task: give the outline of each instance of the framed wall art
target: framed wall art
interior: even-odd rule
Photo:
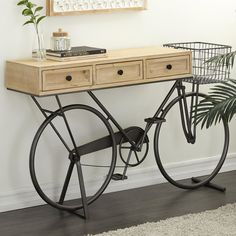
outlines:
[[[142,10],[146,9],[147,5],[147,0],[46,0],[47,2],[47,14],[48,16],[71,15],[75,15],[85,13],[89,13],[105,11],[124,10]]]

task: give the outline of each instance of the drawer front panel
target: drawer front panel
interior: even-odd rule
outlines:
[[[43,71],[42,73],[43,77],[43,91],[55,90],[60,89],[65,89],[79,87],[92,85],[92,66],[88,66],[84,67],[73,68],[59,69]]]
[[[116,83],[121,82],[136,80],[140,80],[143,79],[143,65],[142,61],[131,61],[133,62],[115,63],[111,64],[97,65],[96,68],[96,76],[95,83],[98,84]]]
[[[162,58],[155,59],[151,59],[146,61],[146,78],[150,79],[152,78],[165,77],[177,75],[190,74],[191,72],[190,63],[189,59],[190,60],[189,56],[180,56],[176,57]]]

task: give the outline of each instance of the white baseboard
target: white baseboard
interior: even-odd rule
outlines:
[[[155,166],[146,168],[140,168],[128,169],[128,179],[124,181],[111,181],[108,187],[105,192],[113,192],[135,188],[167,182],[163,177],[156,165]],[[40,205],[44,204],[34,189],[30,186],[29,188],[25,189],[21,189],[4,194],[0,194],[0,212],[2,212]],[[194,176],[200,176],[208,173],[209,168],[210,169],[216,158],[217,157],[211,157],[191,161],[187,161],[179,163],[174,163],[168,166],[168,170],[172,172],[176,179],[182,179]],[[228,154],[227,158],[220,172],[225,172],[233,170],[236,170],[236,153],[231,153],[233,154]],[[73,193],[69,193],[72,200],[76,196],[74,190]],[[79,189],[77,185],[75,189]]]
[[[112,181],[109,185],[105,192],[105,193],[125,190],[135,188],[151,185],[163,183],[168,182],[162,175],[156,164],[155,166],[142,169],[136,169],[138,170],[132,169],[128,170],[128,178],[125,182],[121,181]],[[189,161],[179,163],[175,163],[171,164],[167,167],[168,173],[172,173],[173,178],[179,180],[196,176],[201,176],[209,173],[210,170],[212,170],[212,165],[214,166],[217,157],[211,157],[209,158],[205,158]],[[221,173],[229,171],[236,170],[236,153],[228,154],[225,162],[223,166],[220,171]]]

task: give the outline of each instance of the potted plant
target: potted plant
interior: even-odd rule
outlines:
[[[23,25],[33,24],[36,34],[36,45],[32,52],[32,56],[38,60],[44,60],[46,57],[46,51],[44,47],[43,37],[39,29],[39,25],[40,23],[46,16],[40,14],[43,9],[43,6],[39,6],[33,3],[28,0],[22,0],[17,3],[18,6],[24,6],[24,8],[22,12],[22,15],[28,18],[26,22]]]

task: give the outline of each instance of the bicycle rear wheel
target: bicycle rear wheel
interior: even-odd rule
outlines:
[[[93,108],[85,105],[76,104],[64,107],[51,115],[42,123],[35,136],[31,147],[30,158],[30,170],[32,181],[36,190],[43,200],[52,206],[61,210],[74,211],[83,208],[83,201],[81,191],[81,183],[78,179],[78,175],[82,175],[85,188],[87,204],[91,204],[103,193],[110,181],[116,164],[116,144],[113,131],[109,123],[106,119],[100,112]],[[66,127],[62,114],[65,115],[69,125],[76,144],[76,152],[71,138]],[[78,162],[82,170],[82,174],[78,167]]]
[[[197,125],[196,130],[196,139],[194,143],[187,142],[186,136],[183,131],[183,127],[181,121],[181,116],[179,107],[179,103],[183,101],[183,96],[179,96],[171,101],[164,110],[161,116],[166,122],[159,123],[156,127],[154,138],[154,149],[156,161],[159,168],[164,177],[172,184],[180,188],[187,189],[194,189],[209,183],[217,174],[220,170],[225,160],[227,153],[229,142],[229,131],[228,124],[223,121],[220,123],[207,129],[201,129],[200,125]],[[191,103],[192,98],[196,98],[197,94],[195,93],[186,94],[187,107],[189,108]],[[193,174],[198,176],[202,175],[201,179],[197,183],[193,181]],[[202,94],[198,94],[198,102],[206,96],[207,95]]]

